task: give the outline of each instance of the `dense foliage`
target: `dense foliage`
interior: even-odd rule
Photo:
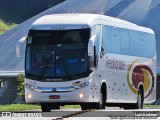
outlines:
[[[17,25],[13,23],[10,23],[8,24],[3,21],[0,20],[0,35],[13,28]]]
[[[24,88],[24,74],[19,74],[18,77],[18,84],[19,82],[18,87],[18,93],[17,94],[22,101],[25,101],[25,97]]]

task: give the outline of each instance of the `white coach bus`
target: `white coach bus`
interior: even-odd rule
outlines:
[[[35,21],[30,28],[26,42],[25,67],[25,99],[27,103],[40,103],[43,112],[53,109],[59,109],[59,106],[70,104],[79,104],[83,110],[88,109],[104,109],[106,105],[115,105],[130,109],[139,109],[143,108],[143,103],[147,103],[147,104],[155,102],[156,98],[156,50],[155,35],[152,29],[142,27],[126,21],[102,15],[90,14],[58,14],[54,15],[50,15],[44,16]]]

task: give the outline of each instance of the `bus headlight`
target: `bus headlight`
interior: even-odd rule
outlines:
[[[84,82],[84,83],[76,85],[73,87],[77,89],[85,87],[89,85],[89,82]]]
[[[34,85],[31,85],[30,83],[30,85],[26,83],[25,86],[26,87],[31,90],[37,89],[38,88]]]
[[[81,88],[85,87],[89,85],[89,82],[86,82],[79,85],[80,89]]]
[[[84,96],[83,92],[82,94],[81,92],[79,95],[80,98],[83,98]]]
[[[30,99],[33,97],[31,96],[33,95],[29,94],[26,96]]]

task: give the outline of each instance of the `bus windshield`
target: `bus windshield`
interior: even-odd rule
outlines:
[[[49,78],[53,78],[70,79],[74,79],[78,77],[81,77],[88,72],[89,67],[87,50],[89,37],[90,37],[89,29],[83,29],[81,30],[73,30],[53,31],[30,31],[27,40],[25,68],[26,73],[26,77],[31,78],[31,77],[37,79],[35,80],[40,80]]]

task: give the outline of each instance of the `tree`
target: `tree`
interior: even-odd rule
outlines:
[[[18,74],[18,84],[19,82],[18,87],[18,93],[17,94],[22,101],[25,101],[25,97],[24,88],[24,74]]]

